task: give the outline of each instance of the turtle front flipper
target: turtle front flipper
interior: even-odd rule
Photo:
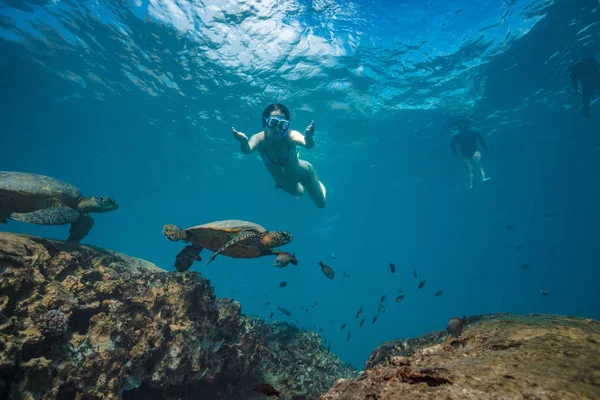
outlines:
[[[80,217],[80,213],[75,209],[68,207],[56,207],[52,208],[46,208],[27,213],[12,213],[10,216],[11,219],[26,223],[44,225],[63,225],[75,222]]]
[[[186,271],[190,268],[194,261],[200,261],[202,260],[199,254],[202,250],[202,248],[199,248],[193,245],[186,246],[177,254],[174,266],[178,272],[182,272]]]
[[[205,266],[212,262],[216,256],[224,251],[229,247],[243,241],[246,241],[250,239],[254,239],[258,237],[257,232],[245,231],[240,233],[216,251],[209,259],[206,263]]]
[[[93,226],[94,222],[93,218],[86,214],[82,214],[76,221],[72,223],[69,232],[69,237],[67,238],[67,242],[79,243],[89,232]]]

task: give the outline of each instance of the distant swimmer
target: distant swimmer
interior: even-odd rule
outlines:
[[[591,102],[595,91],[600,89],[600,64],[594,57],[588,57],[583,60],[579,61],[571,67],[570,75],[571,77],[573,86],[577,94],[579,94],[579,87],[578,82],[581,82],[581,88],[582,108],[581,113],[582,117],[587,119],[591,118]]]
[[[482,182],[487,182],[491,179],[486,175],[481,163],[481,155],[478,149],[477,144],[478,140],[485,152],[487,152],[487,145],[480,134],[470,129],[466,120],[460,120],[458,126],[458,133],[452,137],[450,145],[452,151],[455,156],[457,156],[456,149],[456,143],[460,146],[463,159],[466,167],[469,186],[468,189],[473,191],[473,170],[474,164],[478,169],[481,176]]]
[[[264,130],[255,134],[249,138],[243,133],[232,128],[234,138],[240,142],[242,154],[250,154],[257,148],[265,165],[275,181],[275,187],[298,197],[302,196],[306,189],[314,204],[319,208],[324,208],[326,204],[326,190],[311,163],[299,159],[296,150],[297,145],[303,146],[308,149],[314,147],[314,121],[310,123],[303,134],[297,131],[289,129],[290,125],[290,112],[284,104],[271,104],[265,108],[262,114],[262,123]]]

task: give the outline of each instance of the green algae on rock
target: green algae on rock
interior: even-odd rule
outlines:
[[[253,385],[270,380],[285,398],[315,398],[339,378],[356,376],[356,371],[322,348],[316,334],[279,323],[271,325],[260,319],[243,316],[239,303],[229,299],[216,299],[209,281],[195,272],[167,272],[146,261],[103,249],[22,235],[0,233],[0,391],[10,398],[53,399],[161,399],[200,398],[242,400],[258,398],[252,391]],[[68,330],[61,336],[45,335],[37,321],[51,309],[67,316]]]

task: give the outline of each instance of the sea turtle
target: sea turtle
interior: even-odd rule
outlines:
[[[215,252],[204,265],[208,265],[219,253],[234,258],[255,258],[268,255],[279,255],[280,251],[273,249],[288,243],[292,240],[292,234],[286,231],[277,231],[269,232],[263,227],[255,223],[238,220],[223,220],[192,227],[184,230],[174,225],[167,224],[163,228],[163,234],[169,241],[181,241],[193,243],[181,250],[176,259],[175,268],[181,272],[189,269],[194,260],[201,260],[199,253],[205,248]]]
[[[7,223],[7,218],[27,223],[45,225],[57,225],[72,224],[67,241],[78,242],[86,236],[93,225],[95,221],[87,214],[93,212],[105,212],[118,209],[118,204],[114,199],[104,196],[83,197],[79,189],[72,185],[51,177],[29,173],[4,171],[0,171],[0,223]]]

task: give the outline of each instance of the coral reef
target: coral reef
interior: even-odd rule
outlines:
[[[257,383],[270,383],[280,391],[282,398],[313,399],[325,391],[339,378],[358,376],[356,371],[322,348],[318,335],[283,323],[270,324],[261,319],[244,316],[239,303],[229,299],[216,299],[209,281],[196,272],[167,272],[146,261],[91,246],[78,245],[28,236],[0,233],[0,399],[176,399],[193,398],[241,400],[265,398],[252,390]]]
[[[283,399],[310,399],[333,400],[418,398],[423,399],[486,399],[490,398],[541,399],[600,399],[600,323],[594,320],[548,315],[521,316],[498,314],[467,318],[468,326],[459,338],[449,338],[445,331],[433,332],[416,338],[383,343],[373,352],[361,375],[324,349],[317,334],[282,322],[269,323],[262,319],[243,315],[240,304],[228,298],[217,299],[209,281],[196,272],[167,272],[146,261],[103,249],[28,236],[0,233],[0,399],[177,399],[246,400],[266,398],[252,389],[262,382],[273,385]]]
[[[45,312],[42,316],[38,318],[37,323],[38,327],[45,336],[50,336],[55,337],[63,335],[67,333],[68,329],[68,319],[64,313],[58,310],[50,310]]]
[[[341,379],[325,394],[321,395],[320,400],[398,399],[600,399],[600,323],[596,320],[550,315],[521,315],[498,314],[467,319],[469,326],[459,338],[451,338],[443,331],[430,333],[415,339],[384,343],[373,352],[361,377],[354,379]]]

